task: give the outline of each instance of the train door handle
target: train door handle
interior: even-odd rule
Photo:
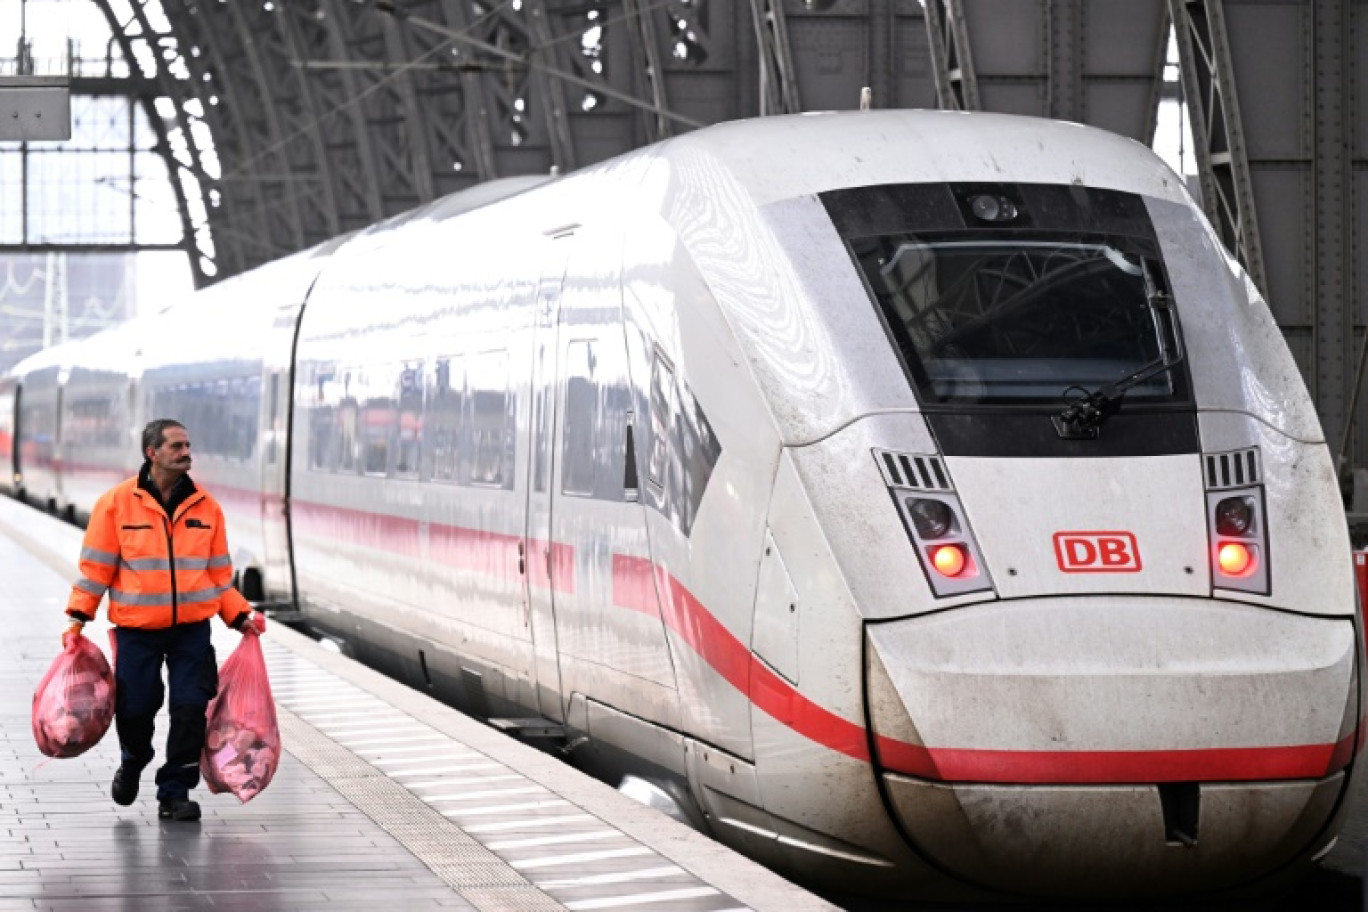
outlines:
[[[525,575],[525,546],[523,542],[519,540],[518,547],[518,559],[519,575]]]

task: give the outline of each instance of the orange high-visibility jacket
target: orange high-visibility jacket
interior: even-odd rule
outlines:
[[[84,538],[80,561],[81,578],[73,586],[66,612],[92,620],[104,595],[109,593],[109,621],[118,627],[161,628],[203,620],[217,614],[228,624],[250,609],[249,603],[231,586],[232,570],[221,508],[209,494],[197,489],[176,508],[174,517],[168,517],[162,505],[132,477],[107,492],[95,504]]]

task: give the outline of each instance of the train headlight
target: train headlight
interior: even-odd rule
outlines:
[[[956,544],[947,544],[934,547],[931,551],[931,562],[937,572],[948,578],[956,578],[964,574],[968,565],[967,555],[962,545]]]
[[[1224,536],[1248,536],[1254,525],[1254,505],[1251,498],[1243,496],[1225,498],[1219,501],[1215,508],[1215,526],[1218,534]]]
[[[1245,576],[1253,572],[1256,566],[1256,555],[1248,546],[1238,542],[1226,542],[1219,547],[1217,555],[1217,563],[1223,573],[1232,577],[1240,577]]]
[[[972,196],[969,201],[971,211],[975,217],[983,221],[994,222],[1001,222],[1010,221],[1016,218],[1018,211],[1014,202],[1003,195],[985,193]]]
[[[921,498],[909,498],[906,503],[908,513],[918,537],[924,540],[932,540],[944,538],[951,532],[956,531],[953,512],[947,504],[940,500]]]

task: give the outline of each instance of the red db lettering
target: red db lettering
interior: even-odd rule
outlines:
[[[1053,537],[1054,548],[1059,568],[1063,573],[1104,573],[1137,572],[1142,568],[1136,537],[1131,532],[1119,531],[1093,532],[1056,532]]]
[[[1127,566],[1133,561],[1127,549],[1128,542],[1124,539],[1112,537],[1106,537],[1098,539],[1098,544],[1100,551],[1101,562],[1104,566],[1113,567]]]
[[[1068,553],[1068,563],[1072,566],[1080,567],[1094,565],[1097,560],[1097,550],[1092,542],[1083,538],[1072,537],[1065,540],[1065,546]]]

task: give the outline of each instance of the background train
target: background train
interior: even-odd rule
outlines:
[[[221,283],[162,313],[26,360],[0,384],[0,443],[12,489],[36,504],[80,518],[101,491],[138,467],[137,432],[150,417],[176,416],[190,427],[197,479],[224,503],[241,586],[251,598],[289,607],[363,658],[480,716],[558,724],[572,761],[648,796],[730,844],[805,882],[895,896],[1159,896],[1259,889],[1299,873],[1332,846],[1362,738],[1362,634],[1336,477],[1311,402],[1268,309],[1168,168],[1139,144],[1081,126],[993,115],[897,111],[783,117],[709,127],[560,179],[489,184]]]

